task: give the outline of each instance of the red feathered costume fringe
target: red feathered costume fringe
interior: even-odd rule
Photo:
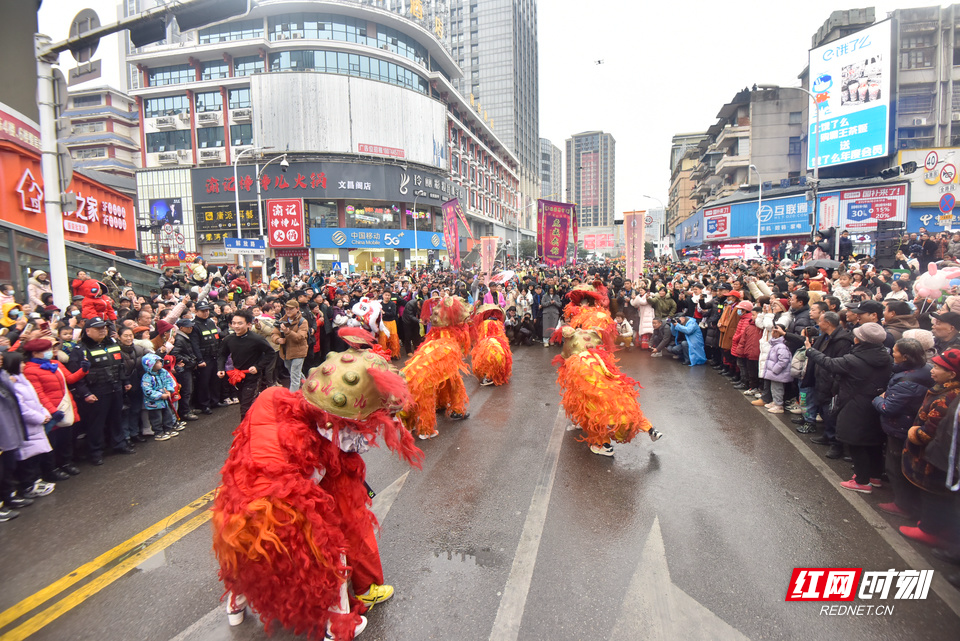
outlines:
[[[562,403],[569,418],[584,431],[580,440],[598,446],[613,441],[624,443],[629,442],[641,431],[647,432],[653,428],[641,411],[635,388],[640,388],[639,383],[620,371],[612,354],[601,349],[591,348],[586,351],[566,358],[558,355],[553,361],[558,367],[557,381],[561,389]]]
[[[505,334],[503,323],[498,320],[492,319],[480,322],[477,328],[479,339],[471,354],[471,358],[474,375],[481,380],[488,378],[492,380],[495,385],[499,386],[508,383],[512,373],[512,352]]]
[[[402,372],[407,382],[413,401],[403,410],[404,424],[419,435],[429,436],[436,433],[436,409],[444,409],[448,416],[452,413],[465,413],[469,399],[461,375],[469,371],[464,361],[460,345],[453,339],[439,336],[430,341],[422,343],[407,363]]]
[[[569,325],[575,329],[595,330],[599,333],[605,348],[612,353],[615,349],[616,324],[606,307],[588,306],[578,306],[571,303],[564,308],[564,314]],[[558,329],[550,340],[562,343],[562,331]]]
[[[383,409],[358,422],[329,414],[307,402],[302,395],[272,386],[259,396],[236,431],[222,474],[223,481],[213,505],[214,551],[221,567],[219,575],[227,591],[244,595],[270,632],[278,625],[314,639],[322,639],[328,622],[337,641],[352,639],[363,605],[352,597],[350,613],[336,613],[344,581],[351,580],[356,591],[365,592],[371,583],[383,583],[375,533],[376,521],[369,508],[371,502],[364,485],[365,465],[359,454],[340,451],[339,432],[347,427],[368,437],[372,445],[381,434],[388,446],[418,468],[422,455],[408,432]],[[318,433],[317,426],[333,430],[332,441]]]

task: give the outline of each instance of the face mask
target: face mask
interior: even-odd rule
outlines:
[[[740,309],[741,310],[737,310],[737,315],[739,316],[743,314],[744,310]]]
[[[47,360],[51,360],[53,357],[53,350],[49,350],[42,353],[42,358]]]
[[[79,316],[81,312],[79,311],[81,310],[72,310],[71,313],[71,315],[75,316]]]
[[[8,315],[11,319],[15,319],[20,318],[21,314],[20,310],[18,310],[14,309],[9,312]]]

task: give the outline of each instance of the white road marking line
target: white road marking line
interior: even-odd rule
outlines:
[[[491,641],[517,641],[524,610],[532,579],[545,522],[563,438],[568,423],[562,405],[558,411],[543,462],[511,568],[490,636]]]
[[[225,611],[223,605],[219,605],[213,609],[169,641],[188,641],[192,639],[203,639],[208,638],[211,632],[227,630],[229,627],[226,621]],[[371,510],[377,518],[378,522],[382,524],[401,490],[410,472],[408,471],[386,488],[377,494],[372,503]],[[253,619],[257,617],[248,610],[247,619]]]
[[[611,632],[610,641],[633,641],[637,639],[648,639],[653,641],[696,640],[749,641],[749,639],[672,583],[665,554],[665,549],[658,517],[656,517],[643,548],[635,571],[627,588],[616,624]]]
[[[934,569],[926,561],[904,538],[898,531],[893,528],[878,514],[874,508],[857,493],[841,488],[839,484],[842,480],[822,459],[803,443],[794,431],[764,410],[763,415],[835,489],[839,494],[851,504],[877,533],[908,565],[911,569],[920,570]],[[941,573],[935,571],[931,589],[958,616],[960,616],[960,593],[948,583]]]

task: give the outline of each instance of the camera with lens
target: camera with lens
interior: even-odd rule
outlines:
[[[819,336],[821,331],[816,327],[808,327],[804,329],[804,336],[808,338],[815,338]]]

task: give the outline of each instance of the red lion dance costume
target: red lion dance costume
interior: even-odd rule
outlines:
[[[402,371],[413,400],[402,412],[404,422],[411,431],[415,431],[420,439],[433,438],[439,434],[436,428],[436,410],[443,409],[453,420],[461,420],[469,417],[467,406],[469,401],[461,374],[469,371],[463,359],[471,344],[470,333],[466,324],[471,312],[471,306],[459,297],[451,296],[444,299],[431,299],[432,303],[425,303],[422,314],[431,327],[423,342],[410,358]]]
[[[488,304],[477,307],[473,320],[473,328],[478,340],[470,355],[474,373],[481,381],[481,385],[502,385],[508,383],[512,373],[512,353],[504,330],[504,311],[497,305]]]
[[[299,393],[276,387],[267,388],[257,399],[236,432],[222,475],[222,482],[213,507],[214,551],[220,564],[220,578],[225,585],[231,624],[242,623],[244,606],[248,601],[271,633],[276,624],[314,639],[350,640],[367,625],[361,613],[375,603],[388,599],[394,590],[383,582],[370,498],[364,482],[365,464],[359,454],[380,437],[407,462],[419,469],[422,453],[393,413],[410,399],[405,383],[385,359],[371,351],[356,348],[373,344],[373,336],[354,327],[339,333],[352,347],[343,353],[330,353],[322,366],[315,368]],[[352,584],[354,596],[348,595],[347,582]]]
[[[570,292],[571,302],[564,311],[572,323],[555,332],[554,339],[559,335],[563,338],[563,352],[552,361],[558,366],[557,382],[560,387],[563,407],[575,425],[583,431],[582,441],[586,441],[593,453],[605,456],[614,456],[611,441],[623,443],[631,442],[641,430],[648,433],[653,442],[663,435],[654,428],[642,413],[636,393],[639,383],[619,370],[611,350],[615,333],[615,324],[607,310],[608,300],[606,290],[601,286],[581,285]]]

